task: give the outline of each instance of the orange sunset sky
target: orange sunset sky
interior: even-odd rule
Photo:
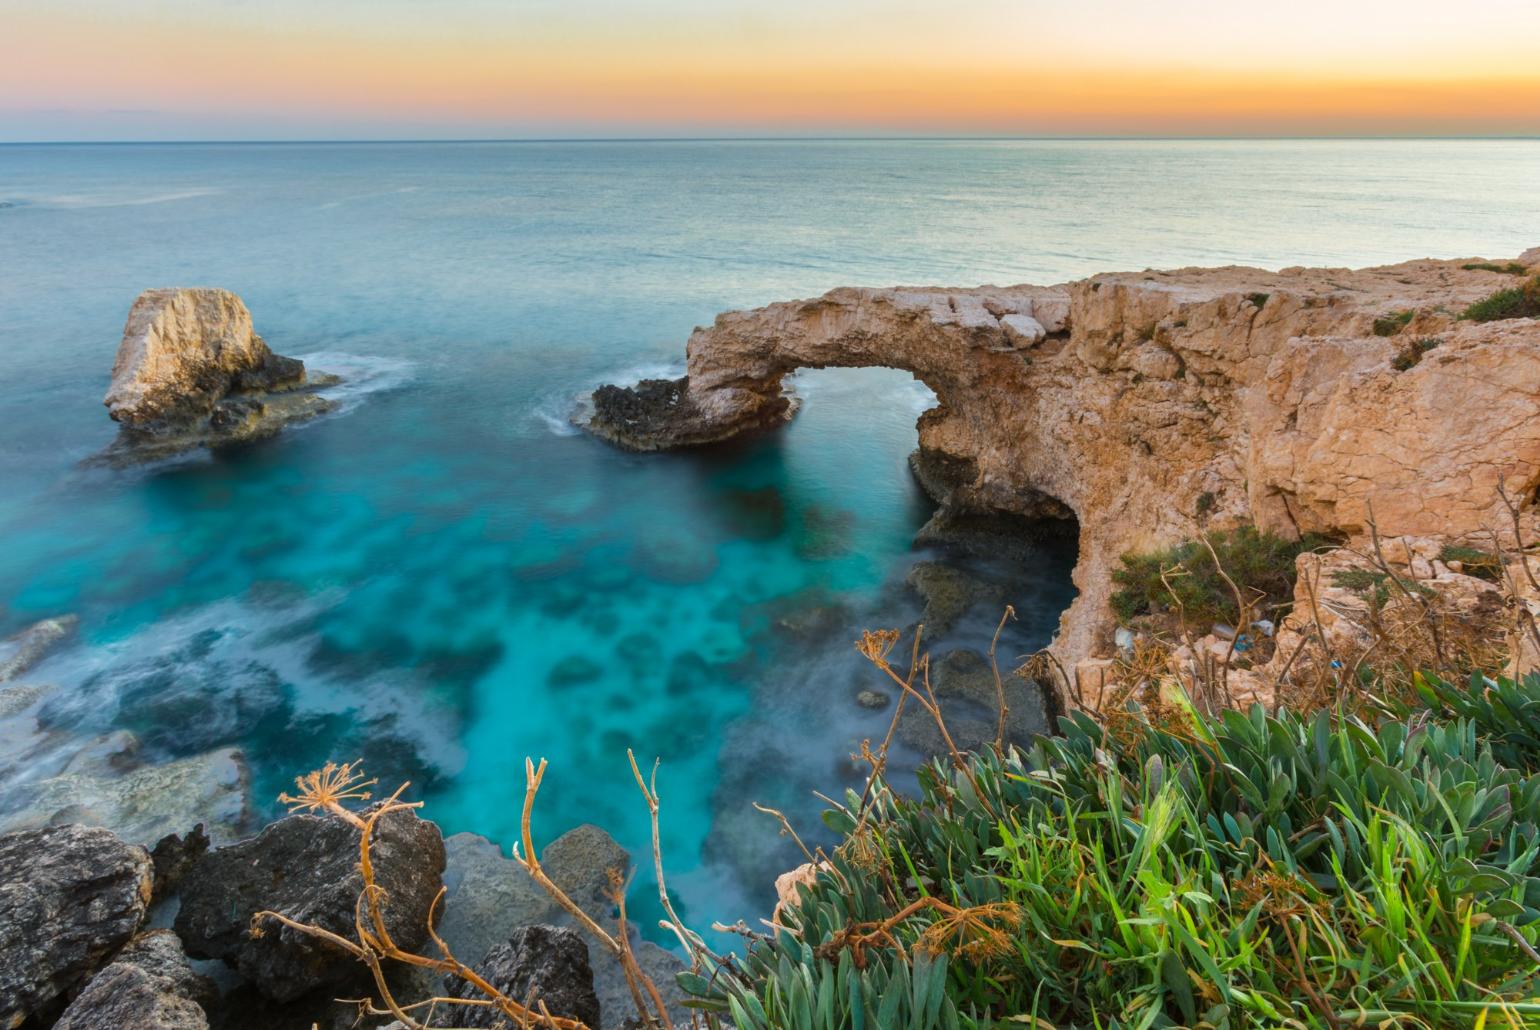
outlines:
[[[0,140],[843,135],[1540,135],[1540,0],[1398,0],[1292,0],[1286,3],[1100,0],[844,0],[785,0],[750,4],[729,0],[28,0],[0,0]]]

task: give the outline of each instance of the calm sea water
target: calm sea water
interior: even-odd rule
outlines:
[[[861,625],[905,625],[920,609],[901,581],[916,557],[910,539],[930,510],[904,470],[927,391],[893,370],[828,371],[801,376],[804,412],[786,432],[697,455],[628,456],[574,433],[565,422],[575,396],[601,382],[680,371],[686,334],[719,311],[854,284],[1051,282],[1112,269],[1218,263],[1359,265],[1425,255],[1506,257],[1540,242],[1540,142],[746,142],[704,143],[0,147],[0,636],[47,615],[78,613],[79,636],[28,678],[58,685],[43,712],[60,743],[30,774],[54,773],[80,741],[127,727],[153,761],[239,744],[249,758],[262,813],[296,772],[359,754],[385,782],[409,778],[443,827],[515,839],[526,755],[552,760],[534,827],[543,842],[579,822],[598,822],[640,855],[649,831],[624,752],[662,759],[664,847],[687,918],[699,925],[765,914],[769,875],[797,859],[750,800],[779,805],[816,836],[817,789],[833,794],[856,781],[848,754],[888,718],[855,705],[855,691],[876,684],[849,646]],[[114,436],[100,401],[128,306],[144,287],[197,284],[237,290],[273,348],[350,377],[345,411],[256,447],[128,472],[82,466]],[[1009,582],[1022,617],[1007,645],[1016,653],[1045,643],[1071,591],[1065,549],[1047,547]],[[800,637],[777,625],[789,616],[826,627]],[[0,785],[0,808],[26,793],[15,775]],[[978,645],[989,625],[962,626],[953,642]]]

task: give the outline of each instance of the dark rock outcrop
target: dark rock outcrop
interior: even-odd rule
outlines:
[[[215,984],[192,969],[175,934],[168,930],[151,930],[133,939],[109,965],[95,975],[64,1011],[54,1030],[207,1030],[209,1024],[204,1007],[216,996]]]
[[[924,600],[922,619],[928,640],[944,636],[976,605],[987,602],[996,612],[1005,605],[1005,589],[998,584],[987,582],[949,564],[935,561],[925,561],[914,564],[905,580]]]
[[[341,983],[360,973],[362,968],[342,950],[270,920],[259,937],[250,936],[252,916],[263,909],[352,938],[356,903],[364,884],[359,869],[359,830],[336,817],[292,815],[272,824],[255,837],[209,852],[183,880],[182,903],[174,925],[193,957],[221,959],[237,970],[265,995],[277,1001],[291,1000],[321,986]],[[438,828],[408,811],[396,811],[378,821],[372,852],[377,883],[390,899],[382,908],[387,927],[400,947],[416,950],[426,942],[431,905],[441,885],[446,855]]]
[[[52,1010],[65,995],[99,968],[104,959],[128,942],[143,922],[152,887],[152,865],[148,853],[102,829],[63,825],[0,836],[0,1027],[17,1027],[29,1018]]]
[[[184,835],[169,834],[160,839],[150,851],[154,869],[154,897],[157,902],[174,893],[184,878],[209,849],[210,841],[203,824],[199,823]]]
[[[138,297],[130,311],[104,403],[123,431],[107,457],[122,460],[158,457],[194,447],[256,439],[276,432],[284,425],[321,414],[336,406],[314,390],[337,382],[336,377],[308,375],[302,361],[274,354],[254,331],[250,314],[238,296],[220,288],[147,290]]]
[[[737,435],[756,427],[770,427],[786,420],[795,411],[793,401],[776,386],[775,395],[759,405],[754,419],[737,419],[725,429],[722,421],[696,406],[688,390],[688,377],[673,380],[659,379],[643,380],[630,387],[603,385],[592,394],[592,414],[584,425],[593,434],[631,450],[650,451],[705,444]]]
[[[593,1028],[601,1026],[601,1012],[585,938],[574,929],[537,925],[517,929],[507,941],[495,947],[475,968],[475,972],[503,994],[523,1004],[543,1003],[552,1016],[576,1019]],[[473,1028],[509,1028],[513,1023],[491,1008],[465,1007],[455,1013],[455,1025]],[[470,999],[486,997],[466,981],[458,981],[452,988],[453,996]]]

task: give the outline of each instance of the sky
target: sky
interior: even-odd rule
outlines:
[[[1540,0],[889,0],[170,0],[0,0],[0,141],[798,136],[1063,136],[1540,135]]]

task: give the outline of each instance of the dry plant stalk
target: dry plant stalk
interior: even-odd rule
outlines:
[[[433,927],[446,892],[441,886],[428,914],[428,932],[443,957],[436,960],[398,947],[386,926],[381,906],[386,894],[376,881],[372,851],[374,832],[380,819],[393,812],[417,809],[422,802],[407,803],[398,800],[408,785],[404,783],[390,797],[361,817],[340,806],[342,797],[367,798],[367,794],[339,793],[337,788],[360,787],[357,762],[337,766],[331,765],[298,780],[303,795],[288,802],[301,808],[347,812],[346,820],[360,828],[360,871],[364,885],[355,906],[355,941],[317,926],[301,923],[275,911],[258,911],[252,918],[251,934],[260,937],[268,920],[326,942],[352,955],[368,968],[384,1007],[380,1008],[366,1001],[362,1007],[371,1015],[391,1015],[409,1030],[429,1030],[413,1013],[426,1007],[430,1014],[438,1006],[495,1008],[518,1028],[546,1027],[552,1030],[590,1030],[577,1020],[551,1016],[541,1005],[533,1009],[505,995],[454,956]],[[463,978],[486,996],[481,999],[462,999],[439,996],[404,1006],[394,996],[385,974],[384,962],[393,961]]]
[[[948,750],[952,765],[968,782],[980,802],[993,818],[998,818],[998,813],[982,790],[976,776],[951,736],[930,683],[928,655],[921,656],[916,664],[924,690],[923,694],[914,687],[915,667],[911,667],[910,674],[907,678],[899,676],[888,661],[888,657],[901,635],[898,630],[885,629],[874,631],[864,631],[861,639],[856,645],[858,652],[891,679],[907,695],[913,697],[933,719]],[[916,627],[916,650],[922,628]],[[896,727],[898,715],[896,711],[892,726]],[[893,734],[890,726],[889,740]]]
[[[941,917],[925,929],[916,942],[916,948],[932,955],[949,954],[978,962],[1008,954],[1012,948],[1009,932],[1020,927],[1023,917],[1020,907],[1010,902],[991,903],[972,907],[953,906],[934,896],[927,895],[912,902],[882,921],[854,923],[837,932],[818,948],[819,958],[836,960],[839,951],[849,948],[856,968],[866,968],[865,948],[885,947],[900,951],[902,947],[891,932],[901,923],[922,911],[933,910]]]
[[[294,811],[327,811],[360,829],[359,869],[364,885],[355,906],[355,940],[268,910],[253,915],[251,933],[260,937],[268,920],[328,943],[352,955],[369,969],[382,1005],[356,1000],[364,1014],[395,1017],[409,1030],[430,1030],[434,1010],[440,1007],[495,1008],[517,1028],[547,1028],[551,1030],[591,1030],[578,1020],[551,1015],[537,997],[524,1004],[506,995],[456,958],[433,927],[447,891],[441,886],[429,910],[427,931],[442,957],[435,959],[400,948],[389,933],[381,909],[387,893],[377,883],[372,849],[374,834],[380,819],[394,812],[421,808],[421,802],[400,802],[407,783],[363,816],[344,807],[343,800],[369,800],[370,794],[363,789],[378,781],[365,780],[357,762],[329,764],[296,780],[300,794],[279,796]],[[646,1025],[666,1028],[672,1025],[658,989],[637,964],[625,931],[624,884],[613,869],[611,885],[620,911],[619,933],[613,935],[603,929],[545,874],[536,857],[530,828],[533,805],[547,763],[526,761],[526,792],[521,824],[522,854],[516,846],[513,857],[539,885],[620,963],[637,1010]],[[407,1005],[396,1000],[384,972],[388,960],[464,979],[485,997],[470,999],[437,996]],[[662,885],[658,838],[656,790],[642,786],[653,817],[654,852]],[[704,945],[680,923],[664,893],[665,908],[688,949],[692,940],[703,950]],[[416,1015],[426,1008],[426,1018]]]

